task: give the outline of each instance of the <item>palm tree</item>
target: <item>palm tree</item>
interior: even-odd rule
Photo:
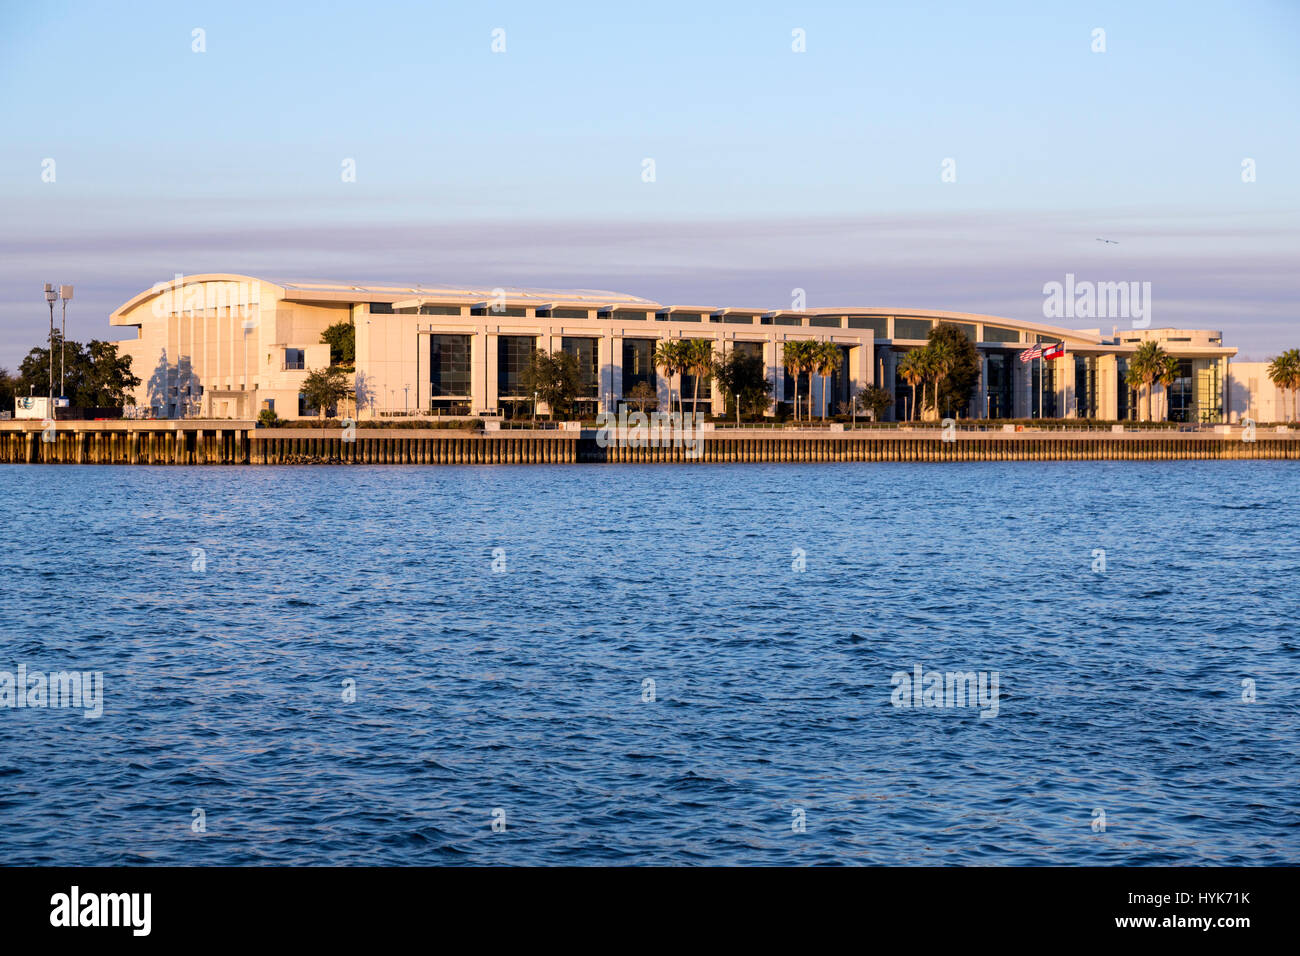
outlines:
[[[840,347],[832,342],[810,343],[813,347],[811,356],[813,369],[822,379],[822,404],[821,417],[824,422],[826,416],[827,396],[827,377],[833,375],[841,366],[843,362],[843,352]]]
[[[1169,420],[1171,411],[1171,389],[1180,376],[1180,361],[1171,355],[1165,353],[1157,370],[1157,377],[1163,388],[1164,394],[1164,420]]]
[[[714,368],[713,342],[709,339],[692,339],[684,341],[684,370],[690,372],[693,378],[693,395],[692,418],[697,414],[699,385],[702,379],[708,379]]]
[[[1271,382],[1280,389],[1291,391],[1293,400],[1292,421],[1297,420],[1296,398],[1297,390],[1300,390],[1300,349],[1291,349],[1274,358],[1268,367],[1267,374]]]
[[[815,343],[799,340],[788,340],[783,344],[782,357],[783,366],[792,376],[794,380],[794,392],[793,401],[795,422],[799,420],[798,386],[800,376],[810,364],[810,347]]]
[[[1129,360],[1129,367],[1126,377],[1126,383],[1138,390],[1140,402],[1144,388],[1146,391],[1146,413],[1140,420],[1145,421],[1151,420],[1152,410],[1153,385],[1163,372],[1167,353],[1155,342],[1148,341],[1141,344]]]
[[[896,373],[912,388],[912,399],[908,417],[909,421],[915,420],[916,410],[916,391],[917,385],[924,382],[925,378],[924,360],[920,350],[910,350],[904,354],[898,363]]]
[[[686,356],[688,345],[684,340],[676,339],[668,339],[658,343],[655,351],[653,360],[656,366],[664,369],[668,377],[670,397],[669,411],[672,411],[672,380],[674,375],[685,371],[687,361]],[[678,400],[678,410],[681,411],[681,398],[679,393]]]
[[[1300,403],[1297,399],[1297,395],[1300,391],[1300,349],[1292,349],[1283,354],[1291,370],[1289,381],[1289,386],[1292,392],[1293,409],[1292,414],[1292,422],[1296,421]]]
[[[952,371],[957,361],[957,354],[947,342],[942,340],[937,340],[929,343],[923,350],[925,363],[934,379],[934,406],[936,419],[940,416],[939,401],[939,393],[942,383]]]

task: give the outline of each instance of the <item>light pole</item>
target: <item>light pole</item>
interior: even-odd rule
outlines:
[[[51,283],[45,283],[44,290],[45,297],[49,307],[50,320],[49,333],[49,348],[48,352],[49,366],[49,391],[48,398],[50,407],[48,411],[52,416],[53,396],[53,338],[54,330],[53,311],[54,303],[57,298],[57,294]]]
[[[61,285],[59,291],[62,304],[61,360],[60,381],[60,397],[66,397],[65,388],[66,356],[66,312],[67,302],[72,299],[74,290],[72,285]]]
[[[245,413],[250,418],[256,417],[248,391],[248,335],[253,326],[252,319],[246,318],[242,321],[243,367],[243,383],[241,387],[242,394],[241,398]]]

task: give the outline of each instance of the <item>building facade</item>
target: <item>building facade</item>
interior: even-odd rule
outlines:
[[[781,362],[784,343],[797,340],[831,341],[844,351],[840,370],[825,383],[827,410],[846,412],[857,389],[880,384],[897,398],[887,417],[903,420],[911,413],[912,388],[896,374],[902,354],[922,346],[935,323],[955,325],[976,345],[981,373],[964,418],[1079,417],[1114,421],[1136,417],[1138,404],[1124,382],[1128,358],[1144,340],[1154,339],[1179,359],[1183,372],[1166,397],[1174,420],[1206,422],[1224,421],[1230,360],[1237,349],[1223,346],[1220,332],[1148,329],[1103,337],[1099,330],[1082,331],[979,314],[878,308],[833,308],[800,310],[674,305],[609,292],[455,288],[276,281],[240,275],[212,274],[176,278],[140,293],[111,314],[111,325],[135,328],[137,337],[118,343],[142,380],[135,402],[156,417],[252,418],[268,407],[283,419],[313,416],[300,394],[309,372],[329,365],[330,353],[320,334],[339,321],[355,326],[356,360],[352,374],[358,417],[513,414],[532,405],[519,380],[533,348],[572,353],[583,376],[582,411],[613,411],[643,381],[666,409],[670,394],[691,409],[696,384],[688,374],[669,378],[654,364],[655,345],[666,339],[708,339],[719,358],[738,348],[763,358],[776,403],[790,403],[795,392],[819,411],[823,400],[820,377],[795,383]],[[1050,361],[1020,362],[1020,353],[1038,343],[1063,343],[1064,354]],[[712,382],[699,387],[699,412],[722,412],[722,399]]]
[[[1227,391],[1228,421],[1240,422],[1248,419],[1257,423],[1273,423],[1294,422],[1298,420],[1297,414],[1300,397],[1275,385],[1268,376],[1269,362],[1233,362],[1231,368]]]

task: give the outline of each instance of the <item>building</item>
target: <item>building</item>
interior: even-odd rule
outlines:
[[[313,415],[300,396],[306,375],[330,363],[321,332],[338,321],[355,324],[356,363],[353,375],[358,417],[416,414],[511,415],[531,403],[518,382],[532,348],[571,352],[585,375],[584,412],[610,411],[642,381],[652,386],[665,408],[671,386],[690,406],[695,384],[688,375],[669,382],[652,360],[656,343],[666,338],[708,338],[719,356],[738,348],[763,357],[779,403],[791,402],[795,383],[781,365],[782,343],[805,338],[833,342],[844,351],[842,367],[827,383],[827,407],[844,411],[856,389],[881,383],[897,396],[891,417],[907,418],[913,390],[895,374],[903,353],[923,345],[935,322],[956,325],[976,344],[982,371],[965,417],[1026,418],[1037,416],[1124,419],[1136,417],[1135,397],[1123,382],[1129,355],[1150,338],[1180,359],[1182,374],[1165,397],[1174,420],[1211,423],[1223,419],[1232,348],[1223,346],[1219,331],[1148,329],[1108,335],[992,316],[956,312],[878,308],[771,309],[664,304],[611,292],[526,289],[477,290],[438,287],[279,281],[240,275],[208,274],[159,283],[112,312],[111,325],[136,329],[136,338],[118,344],[142,380],[135,400],[157,417],[251,418],[266,408],[287,419]],[[1051,361],[1020,362],[1020,352],[1036,343],[1064,343],[1064,355]],[[721,400],[711,384],[701,384],[699,411],[721,411]],[[800,381],[798,395],[821,407],[821,381]]]
[[[1269,362],[1237,362],[1232,364],[1227,389],[1228,421],[1238,422],[1249,419],[1257,423],[1279,423],[1296,421],[1296,396],[1274,384],[1268,376]]]

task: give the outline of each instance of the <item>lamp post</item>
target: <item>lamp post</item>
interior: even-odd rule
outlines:
[[[60,397],[66,397],[65,386],[66,358],[66,314],[67,302],[73,298],[74,289],[72,285],[61,285],[59,291],[62,307],[62,314],[60,388]]]
[[[45,283],[44,288],[45,297],[49,307],[50,320],[49,333],[49,348],[48,352],[49,366],[49,391],[48,398],[50,405],[50,414],[52,414],[53,397],[53,338],[54,330],[53,311],[54,303],[58,296],[51,283]]]

